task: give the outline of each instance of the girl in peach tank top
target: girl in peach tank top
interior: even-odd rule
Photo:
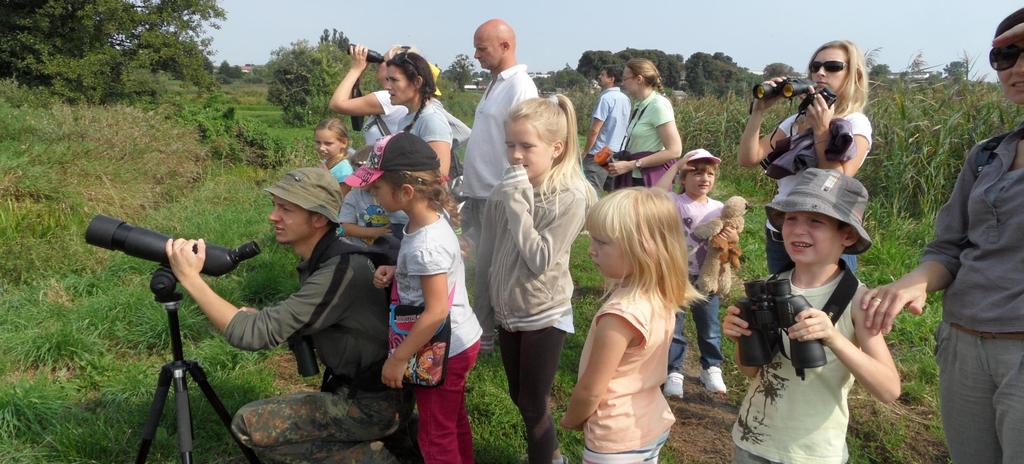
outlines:
[[[586,227],[590,234],[589,255],[609,284],[610,291],[606,302],[594,317],[581,357],[578,382],[573,392],[568,409],[560,422],[564,428],[583,431],[585,442],[582,459],[587,463],[655,462],[675,419],[661,391],[676,308],[687,305],[700,296],[688,281],[686,244],[676,239],[683,234],[681,221],[674,202],[665,192],[640,188],[617,190],[598,202],[587,217]]]

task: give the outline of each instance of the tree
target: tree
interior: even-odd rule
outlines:
[[[946,79],[957,82],[967,79],[969,70],[968,62],[965,58],[961,60],[956,60],[951,62],[944,67],[944,72]]]
[[[224,11],[212,0],[28,0],[16,2],[4,2],[0,10],[0,30],[4,31],[0,46],[0,77],[13,78],[24,85],[48,88],[66,100],[100,103],[113,102],[156,93],[151,84],[160,80],[142,75],[164,72],[204,89],[216,85],[207,67],[211,39],[204,35],[207,27],[218,28],[216,21],[225,19]]]
[[[719,52],[712,54],[697,51],[686,62],[686,77],[687,89],[691,95],[702,96],[706,95],[723,96],[730,93],[742,95],[747,95],[754,84],[760,81],[761,77],[756,75],[737,65],[729,56]]]
[[[474,66],[472,62],[468,56],[464,54],[457,54],[455,59],[444,72],[444,78],[450,81],[454,84],[456,91],[462,91],[465,85],[469,83],[473,78]]]
[[[885,64],[877,64],[869,69],[869,80],[878,83],[884,83],[892,80],[892,72],[889,66]]]
[[[667,54],[661,50],[651,49],[635,49],[627,48],[614,55],[624,63],[633,58],[645,58],[653,62],[653,63],[658,70],[665,88],[670,89],[681,89],[683,86],[683,81],[685,69],[684,59],[681,55],[675,54]]]
[[[329,30],[325,28],[322,33],[321,37],[319,39],[319,44],[333,44],[340,50],[346,53],[348,52],[350,45],[350,40],[346,37],[344,33],[336,29]]]
[[[589,50],[582,53],[577,65],[576,71],[587,79],[596,79],[602,69],[608,65],[620,65],[624,62],[610,51],[598,50]]]
[[[585,88],[589,85],[590,81],[585,77],[567,64],[564,68],[554,73],[550,77],[535,79],[539,90],[546,92],[553,92],[557,91],[564,92],[572,89],[581,88]]]
[[[232,66],[224,59],[217,69],[218,78],[223,82],[229,82],[233,80],[242,78],[243,74],[240,66],[236,65]]]
[[[777,63],[772,63],[766,66],[762,74],[762,78],[767,79],[775,77],[787,77],[797,75],[797,74],[793,67],[785,63],[775,62]]]
[[[272,52],[272,57],[267,65],[271,78],[267,97],[270,102],[282,107],[284,122],[293,125],[311,125],[325,117],[329,117],[328,103],[337,84],[338,76],[341,76],[350,59],[346,54],[342,53],[334,43],[323,43],[314,48],[305,40],[293,43],[289,48],[282,47]]]

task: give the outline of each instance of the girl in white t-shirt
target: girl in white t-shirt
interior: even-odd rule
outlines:
[[[853,177],[862,165],[870,149],[872,140],[872,130],[870,122],[862,112],[868,97],[868,78],[863,55],[855,43],[845,40],[827,42],[817,49],[808,65],[808,78],[814,82],[816,92],[826,86],[838,96],[834,104],[830,107],[821,95],[817,94],[804,113],[792,115],[786,119],[768,136],[761,137],[760,131],[765,111],[779,101],[779,97],[755,100],[740,142],[738,157],[739,164],[743,166],[757,166],[772,150],[783,139],[809,130],[813,131],[818,168],[836,170]],[[846,161],[831,161],[826,158],[825,149],[829,137],[830,123],[835,118],[841,118],[851,123],[856,155]],[[769,273],[776,273],[792,266],[792,262],[786,253],[778,231],[766,223],[766,251]],[[777,180],[778,188],[776,199],[781,198],[791,190],[795,175]],[[856,257],[852,255],[842,255],[851,271],[856,270]],[[771,86],[780,85],[784,78],[776,77],[762,83]]]
[[[674,200],[664,191],[635,187],[615,191],[598,202],[588,215],[585,228],[590,232],[590,257],[611,286],[610,295],[594,317],[581,356],[578,381],[561,422],[562,427],[583,431],[585,446],[582,459],[588,463],[657,462],[659,451],[667,439],[674,417],[660,387],[664,380],[676,309],[687,305],[700,296],[687,279],[687,251],[685,243],[679,239],[684,232]]]
[[[458,223],[458,213],[445,183],[440,182],[439,163],[432,149],[420,137],[404,132],[380,139],[367,162],[345,181],[354,188],[368,188],[381,207],[388,211],[404,211],[409,218],[396,266],[380,266],[374,274],[374,284],[382,288],[395,280],[399,304],[425,307],[405,338],[392,350],[382,370],[382,383],[393,388],[402,388],[404,374],[410,360],[432,337],[450,315],[451,335],[447,368],[442,384],[432,388],[414,387],[419,414],[418,441],[425,463],[473,463],[472,435],[465,406],[465,382],[476,361],[481,330],[469,304],[465,283],[465,271],[458,240],[450,223]]]

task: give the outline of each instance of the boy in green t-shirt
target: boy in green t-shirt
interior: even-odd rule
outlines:
[[[869,195],[859,181],[835,171],[811,168],[798,174],[797,184],[788,195],[766,206],[769,222],[781,231],[786,250],[795,264],[794,268],[778,275],[791,281],[793,294],[805,297],[812,307],[798,314],[781,342],[785,353],[791,353],[789,342],[819,340],[824,346],[826,364],[821,367],[805,369],[805,380],[798,377],[790,360],[779,352],[764,366],[743,366],[737,347],[736,360],[741,370],[751,381],[732,432],[735,445],[734,463],[842,463],[849,459],[845,439],[849,416],[847,396],[855,378],[880,402],[893,402],[900,395],[900,378],[883,337],[872,333],[865,325],[865,313],[856,309],[865,290],[861,285],[834,324],[829,315],[817,308],[823,308],[847,271],[840,263],[841,254],[861,254],[871,246],[870,238],[861,223]],[[752,335],[748,321],[744,320],[738,307],[730,306],[721,331],[739,345],[742,337]]]

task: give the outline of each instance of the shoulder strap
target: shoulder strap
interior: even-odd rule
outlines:
[[[619,149],[620,151],[625,149],[631,137],[631,123],[635,129],[634,119],[638,125],[640,119],[643,115],[647,108],[655,102],[651,101],[642,108],[634,109],[631,114],[626,126],[626,136],[624,137]]]
[[[845,270],[839,283],[827,301],[822,309],[830,318],[834,326],[843,314],[856,293],[859,286],[857,278],[853,272],[846,268],[846,263],[840,260],[840,266]]]
[[[985,167],[993,162],[997,156],[996,150],[1004,139],[1010,133],[1006,133],[994,137],[985,142],[981,148],[976,154],[974,159],[975,177],[979,175]]]
[[[360,254],[365,256],[373,263],[379,265],[387,259],[382,253],[358,247],[338,238],[324,249],[314,251],[312,266],[314,270],[319,268],[323,263],[336,256],[340,258],[335,268],[328,286],[321,301],[317,304],[309,319],[299,329],[297,333],[301,333],[313,325],[322,317],[337,294],[349,266],[351,254]]]

